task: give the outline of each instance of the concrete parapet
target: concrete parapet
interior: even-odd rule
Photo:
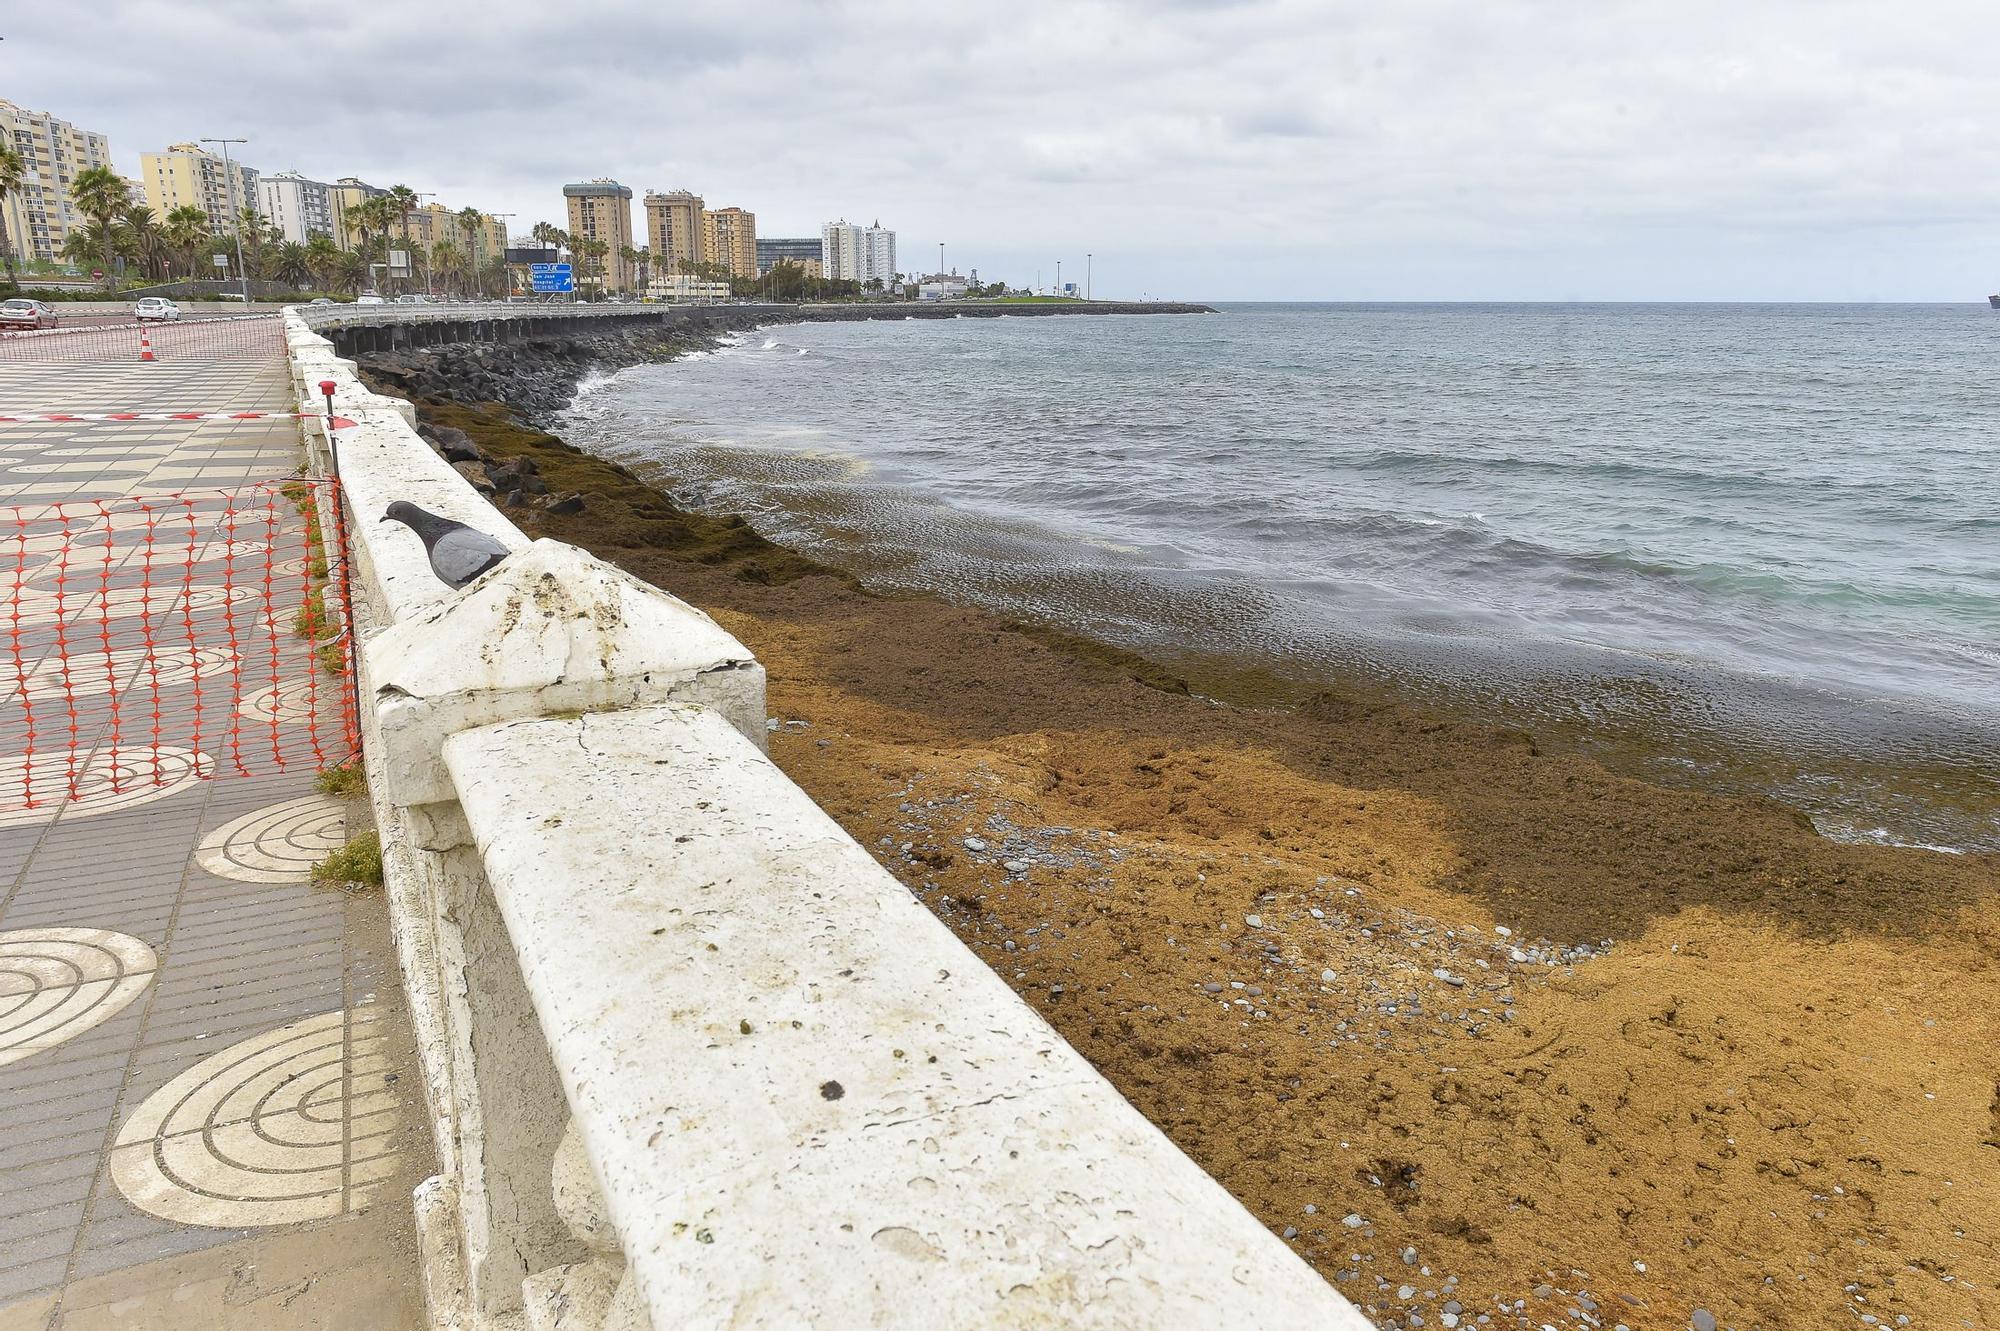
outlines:
[[[462,731],[444,753],[612,1223],[655,1326],[1076,1327],[1365,1327],[1329,1288],[1143,1117],[871,857],[719,715],[701,707],[671,705]]]
[[[441,1171],[416,1194],[429,1302],[438,1328],[621,1331],[698,1327],[1276,1326],[1360,1331],[1362,1317],[1161,1134],[766,758],[763,668],[707,615],[567,545],[528,541],[419,438],[399,405],[369,392],[331,344],[294,313],[286,321],[302,404],[330,378],[341,427],[311,439],[322,463],[337,446],[354,562],[365,758]],[[460,592],[437,580],[414,533],[380,516],[399,497],[480,528],[510,547],[508,559]]]

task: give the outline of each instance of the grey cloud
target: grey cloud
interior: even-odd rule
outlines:
[[[506,0],[333,6],[321,0],[109,0],[85,24],[62,5],[11,14],[0,52],[0,93],[105,131],[128,173],[142,151],[200,134],[245,133],[254,165],[406,183],[452,202],[517,213],[516,227],[560,216],[563,180],[610,174],[639,189],[683,184],[756,211],[764,234],[809,234],[834,215],[881,217],[917,256],[945,238],[952,258],[1019,281],[1093,249],[1101,291],[1216,296],[1410,297],[1661,296],[1828,297],[1867,294],[1973,298],[2000,281],[2000,248],[1984,223],[2000,192],[1999,89],[1986,64],[2000,34],[2000,8],[1970,0],[1936,0],[1921,23],[1859,0],[1686,1],[1682,5],[1264,0],[1020,0],[1004,5],[888,0],[768,0],[754,7]]]

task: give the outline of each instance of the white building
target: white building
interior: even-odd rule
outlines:
[[[843,221],[823,225],[821,262],[824,276],[830,279],[852,279],[865,285],[872,279],[879,279],[885,290],[893,285],[896,273],[896,234],[893,230],[881,227],[878,220],[866,228]]]
[[[262,176],[258,181],[259,209],[267,223],[278,228],[288,242],[305,244],[313,234],[334,235],[333,187],[325,183],[307,179],[294,170]]]
[[[966,296],[968,288],[967,279],[955,273],[926,276],[921,279],[918,288],[919,298],[924,300],[961,299]]]
[[[647,293],[656,298],[673,301],[720,301],[729,299],[732,293],[730,284],[723,281],[704,279],[688,274],[652,274]]]

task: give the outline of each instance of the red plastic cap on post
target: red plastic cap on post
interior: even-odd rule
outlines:
[[[337,387],[336,381],[330,380],[323,380],[319,382],[318,386],[323,395],[328,397],[332,397]]]

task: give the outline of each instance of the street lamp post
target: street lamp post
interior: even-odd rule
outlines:
[[[221,144],[225,165],[225,188],[234,239],[240,290],[246,309],[250,300],[247,283],[247,270],[244,264],[240,213],[235,200],[235,179],[229,152],[229,145],[247,143],[247,138],[204,138],[199,141],[205,144]]]
[[[1086,302],[1090,301],[1092,286],[1091,282],[1092,272],[1092,253],[1086,252]]]
[[[938,273],[941,281],[945,272],[945,244],[941,241],[939,244],[939,251],[940,255]]]
[[[1057,260],[1055,266],[1055,282],[1054,293],[1059,299],[1063,294],[1063,289],[1061,281],[1061,261]]]

